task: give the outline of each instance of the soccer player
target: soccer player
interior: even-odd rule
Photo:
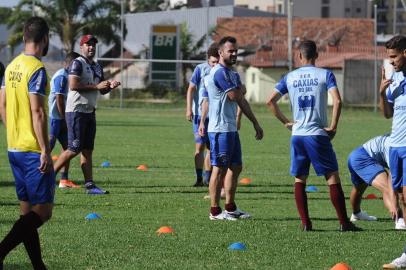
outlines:
[[[395,259],[390,263],[389,264],[385,264],[383,265],[383,269],[406,269],[406,247],[405,245],[404,251],[401,256]]]
[[[348,166],[351,176],[351,180],[353,184],[353,188],[351,192],[350,199],[353,211],[350,220],[353,221],[361,220],[372,221],[376,221],[377,217],[370,216],[365,212],[361,210],[361,204],[362,196],[367,187],[371,185],[382,192],[384,204],[393,219],[397,221],[398,211],[396,198],[391,185],[391,181],[386,172],[385,168],[388,168],[389,154],[389,134],[375,137],[369,140],[361,146],[352,151],[348,158]],[[401,224],[396,223],[396,228],[400,230]]]
[[[305,189],[311,162],[318,176],[324,175],[329,187],[331,201],[335,208],[340,224],[340,231],[352,231],[360,229],[349,221],[346,210],[345,199],[339,177],[337,160],[330,141],[335,137],[341,109],[341,100],[334,74],[328,70],[315,67],[315,63],[318,56],[316,45],[314,41],[308,40],[302,42],[299,46],[299,57],[302,67],[287,74],[275,87],[267,103],[274,115],[283,123],[285,127],[292,131],[291,144],[291,165],[290,172],[295,178],[294,193],[297,207],[302,223],[302,230],[307,231],[313,230],[308,211],[307,195]],[[281,111],[277,103],[280,98],[288,92],[293,112],[293,121],[289,120]],[[331,124],[327,127],[327,93],[331,94],[333,101]]]
[[[46,106],[46,97],[49,91],[49,85],[47,79],[47,74],[41,58],[47,54],[49,41],[49,27],[44,19],[37,17],[32,17],[25,22],[23,30],[24,52],[15,58],[7,67],[5,78],[5,89],[2,93],[2,118],[7,130],[8,155],[12,171],[14,176],[17,195],[20,205],[20,217],[0,244],[0,269],[3,269],[3,261],[8,253],[18,245],[23,242],[31,261],[34,269],[46,269],[41,257],[41,248],[37,229],[45,222],[51,218],[53,205],[55,186],[55,176],[52,164],[50,145],[48,140]]]
[[[209,116],[208,135],[210,140],[212,173],[210,180],[209,187],[211,206],[209,216],[210,220],[235,220],[239,218],[250,218],[249,214],[242,211],[238,208],[235,202],[235,196],[238,177],[242,169],[242,160],[241,147],[238,133],[236,120],[237,106],[239,106],[243,112],[253,124],[256,134],[256,139],[259,140],[263,138],[263,131],[244,96],[241,87],[239,75],[231,69],[236,62],[238,48],[236,38],[228,36],[221,39],[219,43],[219,64],[212,68],[207,78],[207,87],[209,103]],[[226,196],[224,213],[219,205],[221,189],[223,182]]]
[[[71,52],[66,55],[63,68],[57,71],[52,78],[50,83],[51,91],[48,102],[49,102],[50,134],[50,143],[51,151],[54,149],[57,139],[60,143],[63,150],[67,149],[68,142],[67,133],[67,128],[65,118],[65,113],[66,101],[68,93],[68,68],[73,60],[80,56],[77,52]],[[69,180],[68,176],[69,166],[69,160],[65,164],[61,173],[61,178],[59,184],[59,188],[80,188],[80,186]]]
[[[380,108],[385,118],[389,118],[393,117],[392,124],[392,128],[390,137],[389,160],[389,165],[392,178],[392,186],[395,192],[403,193],[403,197],[406,198],[406,170],[404,170],[406,163],[406,97],[405,93],[406,85],[405,77],[406,71],[406,37],[404,36],[398,35],[386,42],[385,46],[389,60],[395,71],[389,79],[385,79],[385,72],[382,67],[382,78],[380,88]],[[405,209],[404,198],[402,208]]]
[[[80,45],[81,56],[74,60],[69,68],[69,78],[68,76],[69,89],[65,114],[68,131],[68,149],[61,154],[54,167],[56,173],[70,160],[81,152],[80,162],[85,181],[86,194],[107,194],[108,192],[96,186],[93,180],[92,160],[92,156],[96,131],[96,119],[95,114],[97,98],[99,93],[106,94],[120,85],[119,81],[109,81],[104,79],[102,67],[93,60],[95,55],[97,39],[91,35],[85,35],[81,38]]]
[[[186,119],[193,122],[193,129],[195,141],[195,152],[194,157],[196,176],[196,181],[194,186],[198,187],[209,183],[211,172],[209,141],[207,136],[199,136],[198,129],[201,117],[201,112],[202,96],[204,91],[203,78],[208,75],[211,68],[218,63],[219,56],[218,53],[218,44],[212,43],[207,52],[207,62],[197,65],[192,75],[187,92],[187,98]],[[203,165],[205,165],[205,176],[203,180]],[[204,155],[205,146],[207,149],[206,158]],[[205,125],[207,127],[209,119],[206,119]]]

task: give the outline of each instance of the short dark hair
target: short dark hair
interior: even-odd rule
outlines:
[[[386,50],[387,49],[395,49],[399,51],[404,51],[406,48],[406,37],[402,35],[398,35],[396,36],[395,36],[385,43]]]
[[[26,42],[30,42],[39,43],[44,37],[48,36],[49,32],[49,27],[47,23],[43,18],[39,17],[31,17],[25,22],[23,32],[24,41]]]
[[[237,43],[237,41],[235,37],[229,36],[225,36],[227,37],[224,37],[220,40],[218,44],[219,48],[223,47],[223,45],[227,42],[229,42],[233,44]]]
[[[70,52],[66,55],[65,60],[64,60],[66,64],[70,64],[72,61],[80,56],[80,54],[76,52],[72,51],[73,52]]]
[[[299,50],[303,57],[308,60],[317,58],[317,47],[316,43],[312,40],[304,40],[306,41],[302,41],[299,45]]]
[[[217,43],[212,43],[208,49],[207,52],[207,57],[210,58],[211,56],[217,58],[219,58],[219,54],[218,51],[219,47]]]

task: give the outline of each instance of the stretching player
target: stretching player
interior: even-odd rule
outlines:
[[[207,136],[199,136],[198,129],[201,117],[201,107],[204,89],[203,78],[209,74],[211,68],[218,63],[218,45],[214,42],[209,48],[207,52],[207,62],[197,65],[191,78],[187,92],[187,98],[186,119],[189,121],[193,121],[193,129],[195,141],[195,151],[194,158],[196,174],[196,181],[194,186],[203,186],[204,184],[208,185],[211,173],[210,154],[209,150],[210,146],[209,141]],[[203,163],[205,166],[205,176],[203,181]],[[206,158],[204,155],[204,150],[205,146],[207,149]],[[209,119],[205,119],[205,124],[207,128]]]
[[[374,137],[362,145],[351,152],[348,159],[348,166],[351,176],[351,180],[354,186],[351,192],[350,199],[353,211],[350,220],[353,221],[361,220],[372,221],[376,221],[377,217],[370,216],[365,212],[361,210],[361,204],[362,196],[367,187],[371,185],[382,192],[384,204],[393,219],[397,221],[395,227],[397,229],[402,229],[402,224],[404,228],[403,218],[398,220],[397,217],[399,212],[397,206],[396,197],[391,185],[391,181],[385,169],[388,168],[389,152],[389,134],[386,135]]]
[[[324,175],[329,187],[331,201],[335,208],[340,224],[340,231],[354,231],[359,229],[349,221],[347,214],[344,195],[340,181],[336,157],[331,142],[335,135],[341,110],[341,100],[334,74],[328,70],[315,67],[315,63],[318,56],[316,45],[314,41],[306,40],[299,45],[299,56],[302,66],[298,69],[287,74],[276,86],[267,104],[271,109],[273,114],[283,123],[285,127],[292,131],[291,146],[291,175],[295,177],[295,187],[294,191],[297,208],[302,222],[302,230],[307,231],[312,230],[312,225],[308,211],[307,195],[305,189],[311,162],[318,176]],[[289,92],[293,115],[293,121],[289,120],[281,111],[277,103],[280,98]],[[327,93],[330,93],[333,99],[333,111],[330,126],[327,126]]]

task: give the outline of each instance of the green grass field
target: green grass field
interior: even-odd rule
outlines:
[[[381,200],[365,200],[362,208],[379,218],[378,222],[358,222],[365,231],[357,233],[339,233],[335,211],[330,202],[327,187],[324,180],[311,172],[308,183],[319,187],[320,192],[309,194],[309,207],[315,232],[304,233],[299,230],[299,220],[293,197],[293,180],[289,173],[289,133],[271,114],[265,106],[255,106],[254,110],[265,132],[263,141],[255,141],[252,125],[245,117],[240,135],[242,143],[244,167],[241,177],[253,178],[252,186],[239,186],[237,197],[238,206],[252,214],[254,219],[231,222],[213,222],[208,219],[209,202],[202,197],[207,194],[207,188],[192,188],[195,179],[193,160],[194,144],[190,123],[185,120],[183,105],[153,105],[124,110],[103,108],[97,111],[98,128],[94,156],[94,171],[96,183],[112,192],[105,196],[86,196],[83,190],[57,190],[54,217],[40,229],[44,260],[50,269],[279,269],[328,269],[338,262],[345,261],[355,269],[380,269],[382,264],[390,261],[401,254],[405,242],[404,232],[394,231],[394,224],[389,218]],[[347,156],[353,149],[372,137],[389,131],[391,122],[380,115],[369,110],[344,109],[342,115],[338,133],[333,142],[340,166],[343,185],[349,210],[348,198],[351,185],[346,165]],[[0,200],[0,239],[6,234],[19,215],[12,177],[6,154],[5,130],[1,127],[0,166],[1,193]],[[30,269],[30,263],[25,249],[21,246],[8,256],[5,262],[5,269]],[[82,176],[77,157],[72,163],[71,178],[81,182]],[[173,226],[175,234],[158,236],[155,232],[159,226]],[[247,251],[230,251],[226,248],[233,242],[244,242],[247,247]],[[85,216],[91,212],[97,212],[103,218],[86,222]],[[148,164],[149,172],[136,171],[135,167],[140,164]],[[101,168],[101,163],[107,160],[111,162],[111,168]],[[365,192],[378,194],[372,187]]]

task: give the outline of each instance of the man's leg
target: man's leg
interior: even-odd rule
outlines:
[[[220,198],[221,190],[224,178],[227,172],[227,168],[225,167],[219,167],[213,164],[211,178],[209,184],[209,191],[211,204],[210,213],[210,218],[214,217],[222,213],[221,208],[219,204],[220,202]]]
[[[55,174],[57,174],[65,165],[68,162],[73,158],[78,155],[78,152],[74,152],[68,149],[69,150],[66,150],[62,153],[61,154],[56,162],[55,161],[54,168]]]
[[[235,166],[230,166],[227,170],[227,172],[224,179],[224,187],[226,199],[225,204],[225,210],[231,212],[235,211],[237,208],[235,202],[235,195],[237,188],[238,182],[238,178],[242,170],[242,166],[238,165],[239,166],[233,165]]]
[[[196,143],[195,146],[194,160],[195,164],[196,177],[196,181],[194,185],[196,187],[205,185],[203,183],[203,174],[204,154],[204,144],[200,143]]]
[[[397,207],[396,196],[391,186],[390,180],[385,172],[382,173],[376,176],[372,183],[372,186],[379,190],[382,193],[383,197],[383,201],[385,206],[389,212],[393,220],[396,220],[398,216],[398,211],[399,211]]]
[[[355,185],[353,187],[350,196],[350,201],[352,208],[354,214],[358,214],[361,210],[361,206],[362,196],[368,185],[364,183],[359,183],[361,184]]]
[[[309,216],[307,195],[305,190],[306,186],[307,175],[303,175],[301,176],[297,176],[296,175],[295,180],[294,192],[296,205],[300,216],[302,225],[302,229],[305,231],[311,231],[312,229],[312,224]]]
[[[207,148],[204,162],[205,171],[204,176],[204,184],[207,185],[208,185],[211,177],[212,169],[210,158],[210,150],[208,149]]]

